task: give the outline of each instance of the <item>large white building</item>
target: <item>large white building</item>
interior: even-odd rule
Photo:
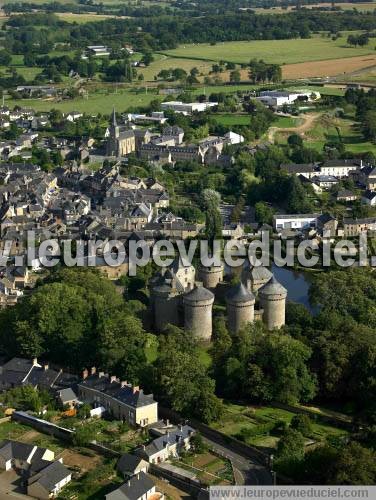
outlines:
[[[296,230],[304,229],[315,228],[317,223],[317,219],[320,215],[318,212],[313,214],[277,214],[273,216],[273,226],[276,231],[280,231],[284,229],[298,229]]]
[[[261,91],[259,97],[255,98],[267,106],[279,107],[285,104],[291,104],[300,98],[302,99],[306,98],[308,101],[317,100],[321,97],[320,93],[316,91],[315,92],[309,91],[278,91],[273,90],[269,91]]]
[[[167,110],[171,110],[175,112],[185,114],[185,115],[190,114],[194,112],[203,112],[211,108],[218,106],[218,102],[202,102],[184,103],[181,101],[170,101],[161,103],[161,108],[163,111]]]

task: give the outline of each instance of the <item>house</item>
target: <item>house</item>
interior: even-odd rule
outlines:
[[[128,422],[130,425],[144,427],[158,421],[158,404],[154,399],[152,394],[146,394],[137,386],[133,386],[124,381],[120,381],[115,377],[106,375],[102,372],[96,373],[96,369],[93,367],[89,376],[88,370],[84,370],[83,375],[83,380],[78,383],[78,396],[80,400],[93,405],[95,407],[102,406],[112,415],[117,419]]]
[[[105,56],[109,56],[110,54],[110,50],[107,46],[101,45],[89,45],[91,46],[87,46],[87,51],[88,55],[92,55],[96,57]]]
[[[31,466],[34,466],[41,461],[48,463],[54,460],[54,452],[48,449],[39,447],[32,444],[28,444],[10,440],[5,440],[0,443],[0,469],[8,471],[13,468],[17,470],[24,471],[29,470]]]
[[[177,430],[167,433],[155,439],[149,444],[136,449],[135,452],[137,455],[151,463],[158,463],[166,461],[170,457],[178,457],[181,451],[190,449],[190,442],[195,432],[193,428],[187,425],[180,425]]]
[[[307,164],[281,164],[280,169],[291,175],[303,176],[309,179],[317,175],[319,168],[317,164],[313,163]]]
[[[283,214],[277,214],[273,216],[273,226],[274,230],[278,231],[284,229],[296,229],[298,230],[316,227],[317,218],[321,215],[317,213],[312,214],[291,214],[287,215]]]
[[[73,389],[69,387],[70,388],[65,388],[57,391],[57,398],[59,402],[60,402],[63,407],[68,406],[69,408],[73,408],[77,405],[78,401],[77,395],[76,394]]]
[[[141,473],[139,472],[147,473],[149,468],[149,463],[138,456],[127,453],[124,453],[120,458],[117,463],[117,470],[122,476],[127,477],[131,477],[135,475]]]
[[[142,472],[134,476],[111,493],[105,495],[105,500],[163,500],[164,495],[156,491],[155,485],[151,477],[143,472]]]
[[[336,198],[337,201],[346,202],[356,201],[358,198],[358,196],[351,191],[349,190],[342,190],[338,191]]]
[[[366,190],[364,194],[362,196],[361,200],[363,204],[366,204],[371,206],[375,206],[376,204],[376,192],[374,191]]]
[[[83,113],[77,111],[73,111],[65,115],[64,116],[64,117],[67,121],[72,122],[76,121],[78,119],[83,116]]]
[[[354,159],[345,159],[341,160],[328,160],[323,163],[320,167],[320,175],[332,176],[340,178],[348,177],[351,172],[356,172],[361,169],[363,165],[362,160]]]
[[[311,178],[312,183],[318,186],[322,189],[329,189],[339,183],[339,179],[336,177],[332,175],[326,175],[322,174],[324,175],[317,175]]]
[[[50,498],[54,498],[60,493],[64,486],[70,482],[72,478],[72,473],[58,460],[49,464],[40,471],[29,478],[27,484],[27,494],[32,497],[42,500],[49,500]]]
[[[359,236],[361,233],[371,231],[376,231],[376,218],[372,218],[356,219],[352,219],[348,218],[343,220],[344,232],[345,237],[355,236]]]
[[[245,138],[241,135],[231,131],[228,131],[224,136],[225,142],[230,145],[234,145],[243,143],[245,140]]]
[[[322,234],[326,236],[330,236],[333,237],[337,235],[338,220],[334,217],[329,214],[321,214],[317,219],[317,230]]]

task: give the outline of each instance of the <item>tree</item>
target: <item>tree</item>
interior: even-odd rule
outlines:
[[[258,222],[262,224],[272,224],[273,216],[275,212],[274,211],[272,207],[265,203],[260,201],[261,202],[256,203],[255,206],[255,217]]]
[[[292,419],[290,424],[291,428],[296,430],[302,434],[304,436],[308,436],[310,435],[312,431],[312,427],[310,419],[308,415],[304,414],[296,414]]]
[[[8,51],[4,50],[0,50],[0,65],[7,66],[10,64],[12,57],[11,59],[11,55]]]
[[[303,145],[303,139],[297,134],[293,134],[288,137],[288,144],[293,147],[302,147]]]
[[[237,83],[241,81],[241,76],[240,71],[236,70],[232,71],[231,70],[230,77],[230,82],[233,83]]]
[[[284,432],[277,445],[276,458],[274,465],[276,470],[286,474],[290,474],[294,475],[298,469],[304,457],[304,439],[301,433],[294,429],[287,428]]]
[[[199,358],[196,343],[189,332],[171,326],[167,329],[165,334],[159,337],[159,348],[158,357],[154,366],[154,393],[158,395],[159,400],[169,405],[176,411],[187,417],[194,416],[208,423],[218,419],[222,412],[222,402],[214,395],[215,383],[208,375],[205,368]],[[189,371],[190,377],[185,376]]]
[[[219,209],[220,196],[218,192],[210,189],[206,189],[202,192],[203,200],[206,212],[206,234],[208,239],[211,244],[213,243],[214,239],[222,237],[222,229],[223,225],[222,220]]]

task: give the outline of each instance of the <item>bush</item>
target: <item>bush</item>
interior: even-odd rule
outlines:
[[[311,421],[308,415],[304,414],[298,414],[293,417],[293,418],[290,425],[292,429],[294,429],[298,431],[304,436],[308,436],[312,433],[312,428]]]

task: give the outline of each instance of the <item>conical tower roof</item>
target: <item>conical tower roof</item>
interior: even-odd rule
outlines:
[[[247,289],[242,282],[239,282],[239,283],[230,289],[226,296],[226,300],[230,302],[237,303],[243,303],[253,301],[255,301],[255,296],[249,291]]]
[[[193,302],[198,302],[203,301],[214,300],[214,295],[212,292],[200,285],[194,288],[191,291],[184,295],[184,301]]]
[[[273,275],[270,281],[267,283],[259,290],[259,294],[264,296],[277,295],[287,295],[287,291],[277,280],[274,275]]]
[[[115,108],[114,106],[111,114],[110,122],[113,127],[117,127],[116,113]]]

